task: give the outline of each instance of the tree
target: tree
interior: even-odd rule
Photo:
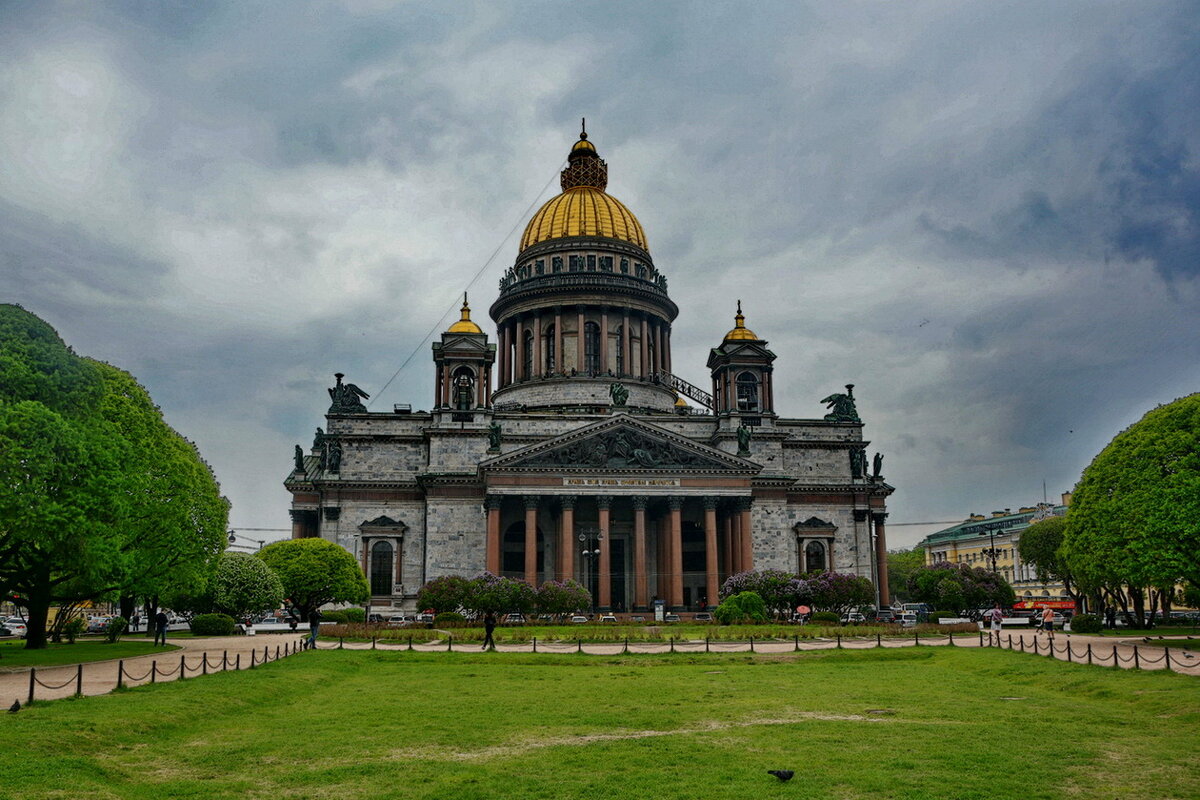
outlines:
[[[422,611],[431,610],[435,613],[455,611],[464,606],[464,602],[469,586],[469,581],[464,577],[453,575],[448,575],[440,577],[428,582],[421,587],[417,595],[417,607]]]
[[[75,355],[49,325],[15,305],[0,305],[0,488],[0,593],[19,596],[30,613],[26,648],[39,649],[46,644],[46,621],[50,605],[70,607],[86,600],[107,599],[142,580],[191,577],[208,569],[222,545],[227,511],[214,479],[193,448],[167,426],[145,392],[128,373]]]
[[[753,592],[761,598],[769,612],[775,616],[786,615],[788,611],[800,602],[804,602],[805,581],[794,574],[774,569],[745,571],[728,577],[720,589],[720,595],[722,599],[734,596],[743,592]]]
[[[1083,596],[1077,590],[1075,579],[1068,563],[1061,552],[1066,528],[1066,517],[1057,516],[1047,518],[1032,524],[1022,532],[1018,542],[1018,551],[1022,561],[1033,565],[1039,581],[1043,583],[1058,579],[1063,583],[1065,591],[1079,604]]]
[[[909,600],[907,588],[908,581],[914,571],[925,564],[925,552],[923,548],[915,548],[907,550],[890,551],[887,555],[887,563],[889,584],[893,600],[903,603]]]
[[[572,613],[584,609],[590,608],[592,601],[591,595],[586,588],[572,578],[560,581],[547,581],[536,591],[536,607],[540,613],[558,616]]]
[[[874,603],[874,586],[869,579],[852,574],[838,573],[830,571],[808,578],[807,587],[813,607],[817,610],[832,611],[841,614],[860,606]]]
[[[363,603],[370,597],[370,591],[366,578],[354,557],[339,545],[320,538],[277,541],[264,547],[256,554],[280,578],[285,596],[300,614],[302,621],[307,621],[311,613],[327,603]]]
[[[484,572],[469,581],[469,586],[463,605],[468,609],[478,614],[511,612],[531,614],[536,604],[536,594],[534,589],[525,582]]]
[[[1200,392],[1149,411],[1142,419],[1117,435],[1089,464],[1075,488],[1062,547],[1063,556],[1076,580],[1087,587],[1098,587],[1113,597],[1127,614],[1132,606],[1138,625],[1145,624],[1146,594],[1149,590],[1150,611],[1173,595],[1178,582],[1200,583]]]
[[[953,564],[943,562],[915,569],[909,580],[907,589],[914,601],[926,603],[937,609],[959,611],[989,607],[996,603],[1004,607],[1011,607],[1016,599],[1013,589],[998,573],[977,567],[973,568],[965,564]]]
[[[762,598],[754,591],[743,591],[726,597],[714,611],[714,616],[720,624],[759,623],[767,621],[767,608]]]
[[[247,615],[279,607],[283,599],[283,589],[279,577],[261,560],[248,553],[227,552],[221,556],[215,573],[209,585],[212,610],[238,619]]]

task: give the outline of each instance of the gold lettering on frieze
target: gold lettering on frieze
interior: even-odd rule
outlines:
[[[680,483],[679,479],[623,478],[578,478],[564,477],[563,486],[582,487],[679,487]]]

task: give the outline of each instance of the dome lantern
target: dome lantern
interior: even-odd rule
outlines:
[[[447,333],[458,333],[479,334],[483,333],[482,329],[474,322],[470,319],[470,308],[467,299],[467,295],[464,291],[464,297],[463,304],[460,311],[461,315],[460,320],[456,322],[448,328]]]
[[[752,340],[757,341],[758,337],[754,332],[745,327],[745,318],[742,312],[740,298],[737,302],[737,313],[735,317],[735,327],[725,335],[724,341],[741,340]]]

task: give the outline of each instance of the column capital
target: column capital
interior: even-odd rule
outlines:
[[[705,511],[711,510],[715,510],[720,502],[716,496],[708,495],[703,498],[703,503]]]
[[[631,501],[634,509],[636,510],[645,511],[649,498],[645,496],[632,496]]]
[[[737,507],[739,511],[748,511],[752,509],[753,505],[753,497],[747,496],[737,498]]]
[[[673,511],[677,511],[681,509],[683,504],[684,498],[681,496],[670,496],[667,498],[669,510]]]
[[[487,510],[496,510],[500,509],[503,501],[503,497],[499,495],[486,495],[484,505]]]
[[[868,520],[868,510],[864,509],[853,509],[853,515],[854,521],[859,522],[863,522]]]
[[[577,499],[577,495],[563,495],[558,497],[560,505],[563,510],[569,509],[573,509]]]
[[[539,495],[525,495],[523,498],[524,505],[526,509],[537,509],[540,504],[541,498]]]
[[[597,495],[595,497],[598,507],[606,510],[611,508],[613,497],[610,495]]]
[[[876,524],[882,524],[887,517],[889,513],[878,511],[872,511],[871,515]]]

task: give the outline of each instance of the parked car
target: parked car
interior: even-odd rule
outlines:
[[[915,627],[918,623],[918,617],[916,613],[910,612],[900,614],[899,621],[902,627]]]
[[[507,624],[525,624],[527,621],[526,617],[520,613],[513,612],[506,615],[503,621]]]
[[[416,622],[421,623],[432,623],[434,620],[434,614],[428,613],[421,613],[416,616]]]
[[[584,624],[588,622],[588,619],[585,615],[577,614],[570,617],[570,622],[573,624]]]
[[[891,608],[885,608],[876,612],[875,619],[877,622],[890,624],[896,621],[896,614]]]
[[[664,623],[677,623],[681,621],[680,615],[673,613],[669,613],[664,615]]]
[[[27,633],[27,623],[21,617],[11,617],[4,620],[0,625],[8,630],[8,635],[14,635],[20,638],[25,638]]]
[[[400,614],[395,614],[388,617],[387,622],[388,626],[399,627],[411,621],[406,615]]]
[[[700,612],[695,614],[694,619],[695,622],[713,622],[713,617],[710,612]]]
[[[598,621],[602,623],[608,622],[611,623],[616,623],[617,619],[614,614],[608,613],[610,614],[603,614],[599,617]]]
[[[101,633],[105,631],[111,618],[102,616],[94,616],[88,618],[87,631],[89,633]]]
[[[852,624],[865,623],[866,619],[864,615],[858,612],[848,612],[841,617],[841,624]]]
[[[646,621],[645,617],[641,615],[630,616],[630,622],[637,623],[642,623]]]
[[[366,622],[378,624],[384,622],[384,618],[382,614],[376,613],[372,613],[366,616]]]

